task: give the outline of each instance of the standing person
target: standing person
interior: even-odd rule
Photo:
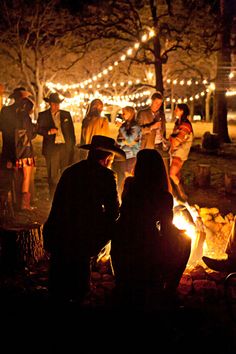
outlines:
[[[30,97],[26,97],[22,99],[22,103],[17,113],[17,122],[15,134],[16,154],[16,168],[18,172],[22,175],[22,180],[19,187],[20,193],[20,210],[30,210],[34,209],[31,205],[31,186],[35,164],[34,153],[33,148],[32,141],[37,135],[37,124],[34,124],[30,116],[33,112],[34,102]],[[19,178],[20,181],[20,175]]]
[[[36,137],[36,125],[32,123],[30,115],[33,109],[34,103],[31,97],[31,93],[27,91],[22,87],[20,87],[15,89],[9,98],[13,98],[15,102],[9,106],[4,106],[1,111],[0,118],[0,129],[2,132],[3,143],[1,160],[3,168],[7,170],[12,170],[14,175],[15,197],[15,205],[17,210],[31,210],[32,208],[30,204],[30,186],[31,178],[35,164],[32,142],[31,140]]]
[[[99,99],[94,99],[90,104],[88,107],[85,117],[82,122],[81,133],[81,139],[80,143],[83,144],[90,144],[94,135],[101,135],[108,136],[109,130],[109,123],[108,118],[101,115],[103,110],[103,102]]]
[[[51,93],[49,96],[43,99],[50,105],[50,108],[44,111],[39,113],[38,122],[38,134],[43,135],[42,153],[45,157],[47,169],[49,192],[50,197],[52,200],[56,186],[63,170],[68,166],[73,163],[74,153],[74,149],[76,141],[74,126],[70,112],[60,109],[60,104],[63,100],[59,98],[58,93]]]
[[[170,156],[170,169],[169,173],[172,184],[173,190],[173,194],[177,194],[176,196],[185,201],[188,199],[181,184],[181,175],[180,173],[184,163],[187,160],[193,140],[193,130],[191,122],[188,118],[190,113],[187,104],[181,104],[176,104],[175,113],[176,119],[174,127],[172,133],[169,138],[170,144],[170,148],[169,152]]]
[[[19,87],[14,89],[13,93],[9,97],[10,99],[14,99],[14,103],[8,106],[3,106],[3,107],[0,113],[0,129],[2,132],[2,139],[3,141],[1,158],[2,162],[7,168],[11,168],[15,163],[16,158],[15,141],[15,131],[17,119],[17,111],[21,106],[23,97],[31,96],[31,93],[27,91],[24,87]]]
[[[101,115],[103,110],[103,102],[99,99],[95,99],[90,102],[86,114],[82,122],[81,131],[81,135],[80,144],[90,144],[94,135],[98,135],[109,136],[109,123],[108,118]],[[85,159],[87,156],[87,152],[83,151],[80,151],[80,159]]]
[[[90,259],[98,254],[112,236],[114,224],[118,216],[119,204],[116,186],[116,181],[114,173],[111,169],[111,165],[115,155],[125,158],[124,152],[117,146],[114,139],[107,137],[96,135],[92,138],[91,144],[86,144],[79,147],[89,151],[88,158],[72,165],[64,171],[57,186],[49,216],[43,228],[43,234],[45,247],[50,253],[49,292],[56,298],[63,300],[68,300],[72,299],[82,302],[90,287]]]
[[[123,181],[128,175],[132,174],[133,170],[136,160],[136,155],[140,149],[141,143],[141,129],[136,121],[135,113],[135,109],[131,106],[127,106],[122,109],[122,115],[124,122],[119,128],[117,138],[116,140],[121,149],[125,152],[126,156],[126,161],[118,161],[113,164],[113,169],[115,169],[117,173],[118,177],[118,191],[120,196],[123,188]]]
[[[162,93],[158,91],[153,93],[151,97],[151,105],[145,109],[139,111],[137,115],[137,121],[142,129],[141,149],[148,148],[152,149],[156,148],[161,154],[163,150],[163,143],[165,147],[166,141],[166,125],[165,116],[164,112],[162,108],[163,104],[163,98]]]
[[[116,232],[111,241],[111,258],[115,275],[116,286],[114,293],[115,301],[128,308],[148,310],[160,305],[161,296],[173,300],[176,294],[176,290],[188,260],[191,248],[191,239],[184,235],[172,225],[173,213],[173,199],[172,194],[168,192],[168,181],[164,162],[159,152],[153,149],[143,149],[138,152],[133,177],[128,177],[125,182],[120,211]]]

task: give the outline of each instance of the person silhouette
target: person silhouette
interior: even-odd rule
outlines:
[[[114,290],[114,302],[128,308],[149,310],[159,306],[162,299],[168,300],[176,298],[176,290],[190,255],[191,247],[191,239],[173,225],[173,196],[168,190],[168,182],[165,165],[162,157],[158,151],[153,149],[143,149],[138,152],[133,177],[126,177],[120,209],[120,216],[118,220],[115,234],[111,241],[111,258],[115,276],[116,286]]]
[[[111,238],[115,222],[119,214],[119,203],[115,175],[111,168],[112,163],[115,155],[125,159],[125,153],[116,144],[114,139],[98,135],[94,135],[90,144],[81,145],[78,147],[89,151],[87,159],[76,163],[68,167],[63,173],[57,186],[48,218],[43,227],[44,246],[50,255],[49,284],[49,291],[52,298],[61,301],[75,301],[81,304],[90,288],[90,271],[91,259],[99,254],[101,250]]]

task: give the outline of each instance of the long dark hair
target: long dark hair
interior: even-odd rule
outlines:
[[[181,121],[188,121],[188,118],[190,114],[190,111],[188,105],[184,103],[178,103],[177,106],[179,109],[183,111],[183,114],[181,118]]]
[[[101,114],[101,113],[97,108],[98,104],[103,104],[103,102],[99,99],[95,99],[93,100],[92,100],[87,108],[86,112],[85,117],[94,115],[96,116],[100,116]]]
[[[138,152],[136,164],[134,170],[134,176],[136,183],[140,184],[140,188],[149,190],[153,188],[164,191],[168,191],[168,180],[165,165],[162,157],[158,151],[153,149],[143,149]]]

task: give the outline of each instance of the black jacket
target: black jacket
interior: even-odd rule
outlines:
[[[72,165],[65,170],[62,175],[57,186],[49,216],[43,228],[44,244],[46,249],[52,253],[57,252],[64,254],[68,259],[78,259],[78,256],[83,257],[93,256],[97,254],[112,237],[114,225],[119,213],[119,204],[116,186],[116,179],[113,171],[107,168],[102,166],[97,162],[86,160],[80,162]]]
[[[50,109],[44,111],[39,113],[38,122],[38,134],[42,135],[43,137],[42,154],[46,156],[50,154],[53,150],[53,146],[55,145],[55,134],[51,135],[48,135],[48,131],[53,128],[56,128],[54,122]],[[73,150],[76,142],[74,127],[71,115],[69,111],[60,110],[61,129],[63,134],[68,151]]]

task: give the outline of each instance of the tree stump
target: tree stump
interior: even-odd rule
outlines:
[[[212,151],[213,152],[217,151],[220,147],[220,143],[219,139],[218,134],[207,132],[206,131],[203,135],[202,140],[202,148],[210,152]]]
[[[208,164],[199,164],[195,172],[194,181],[196,186],[197,185],[199,187],[206,187],[210,186],[211,178],[211,166]]]
[[[1,268],[4,270],[15,270],[24,267],[29,267],[35,264],[44,257],[45,252],[43,246],[42,228],[41,224],[37,223],[31,223],[33,224],[14,226],[4,225],[0,227],[0,258]]]
[[[224,177],[225,189],[226,193],[232,194],[236,194],[236,171],[231,171],[233,172],[226,172]]]

